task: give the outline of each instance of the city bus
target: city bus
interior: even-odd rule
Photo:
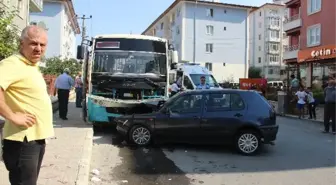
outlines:
[[[176,51],[170,50],[166,39],[151,36],[127,34],[116,34],[112,35],[99,35],[93,38],[89,43],[90,51],[84,45],[78,46],[77,58],[83,60],[83,75],[84,83],[83,87],[84,91],[83,112],[83,116],[85,120],[97,125],[104,123],[114,123],[114,118],[124,115],[129,115],[137,113],[145,113],[152,112],[160,101],[165,101],[168,97],[170,63],[177,62],[177,55]]]

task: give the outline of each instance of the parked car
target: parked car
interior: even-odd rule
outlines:
[[[215,144],[234,144],[239,152],[246,155],[253,155],[259,152],[263,143],[273,144],[276,139],[278,128],[275,111],[265,98],[255,91],[231,89],[212,89],[208,90],[199,90],[182,92],[177,94],[162,105],[160,109],[156,112],[145,114],[137,114],[120,117],[116,119],[117,125],[117,129],[126,140],[140,146],[144,146],[149,144],[153,141],[158,142],[178,142],[204,144],[208,143]]]

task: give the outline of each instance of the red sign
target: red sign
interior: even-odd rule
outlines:
[[[120,48],[120,42],[112,41],[105,41],[103,42],[97,42],[96,44],[96,48],[111,48],[115,49]]]

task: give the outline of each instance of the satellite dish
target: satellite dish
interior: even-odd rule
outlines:
[[[40,23],[39,21],[37,25],[42,28],[46,30],[48,30],[48,28],[47,28],[45,23],[42,21],[40,21]]]

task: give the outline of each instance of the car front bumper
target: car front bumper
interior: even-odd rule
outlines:
[[[279,130],[279,126],[277,125],[274,125],[270,126],[261,126],[260,129],[261,132],[263,137],[263,142],[266,143],[271,143],[271,142],[276,140],[278,131]]]

